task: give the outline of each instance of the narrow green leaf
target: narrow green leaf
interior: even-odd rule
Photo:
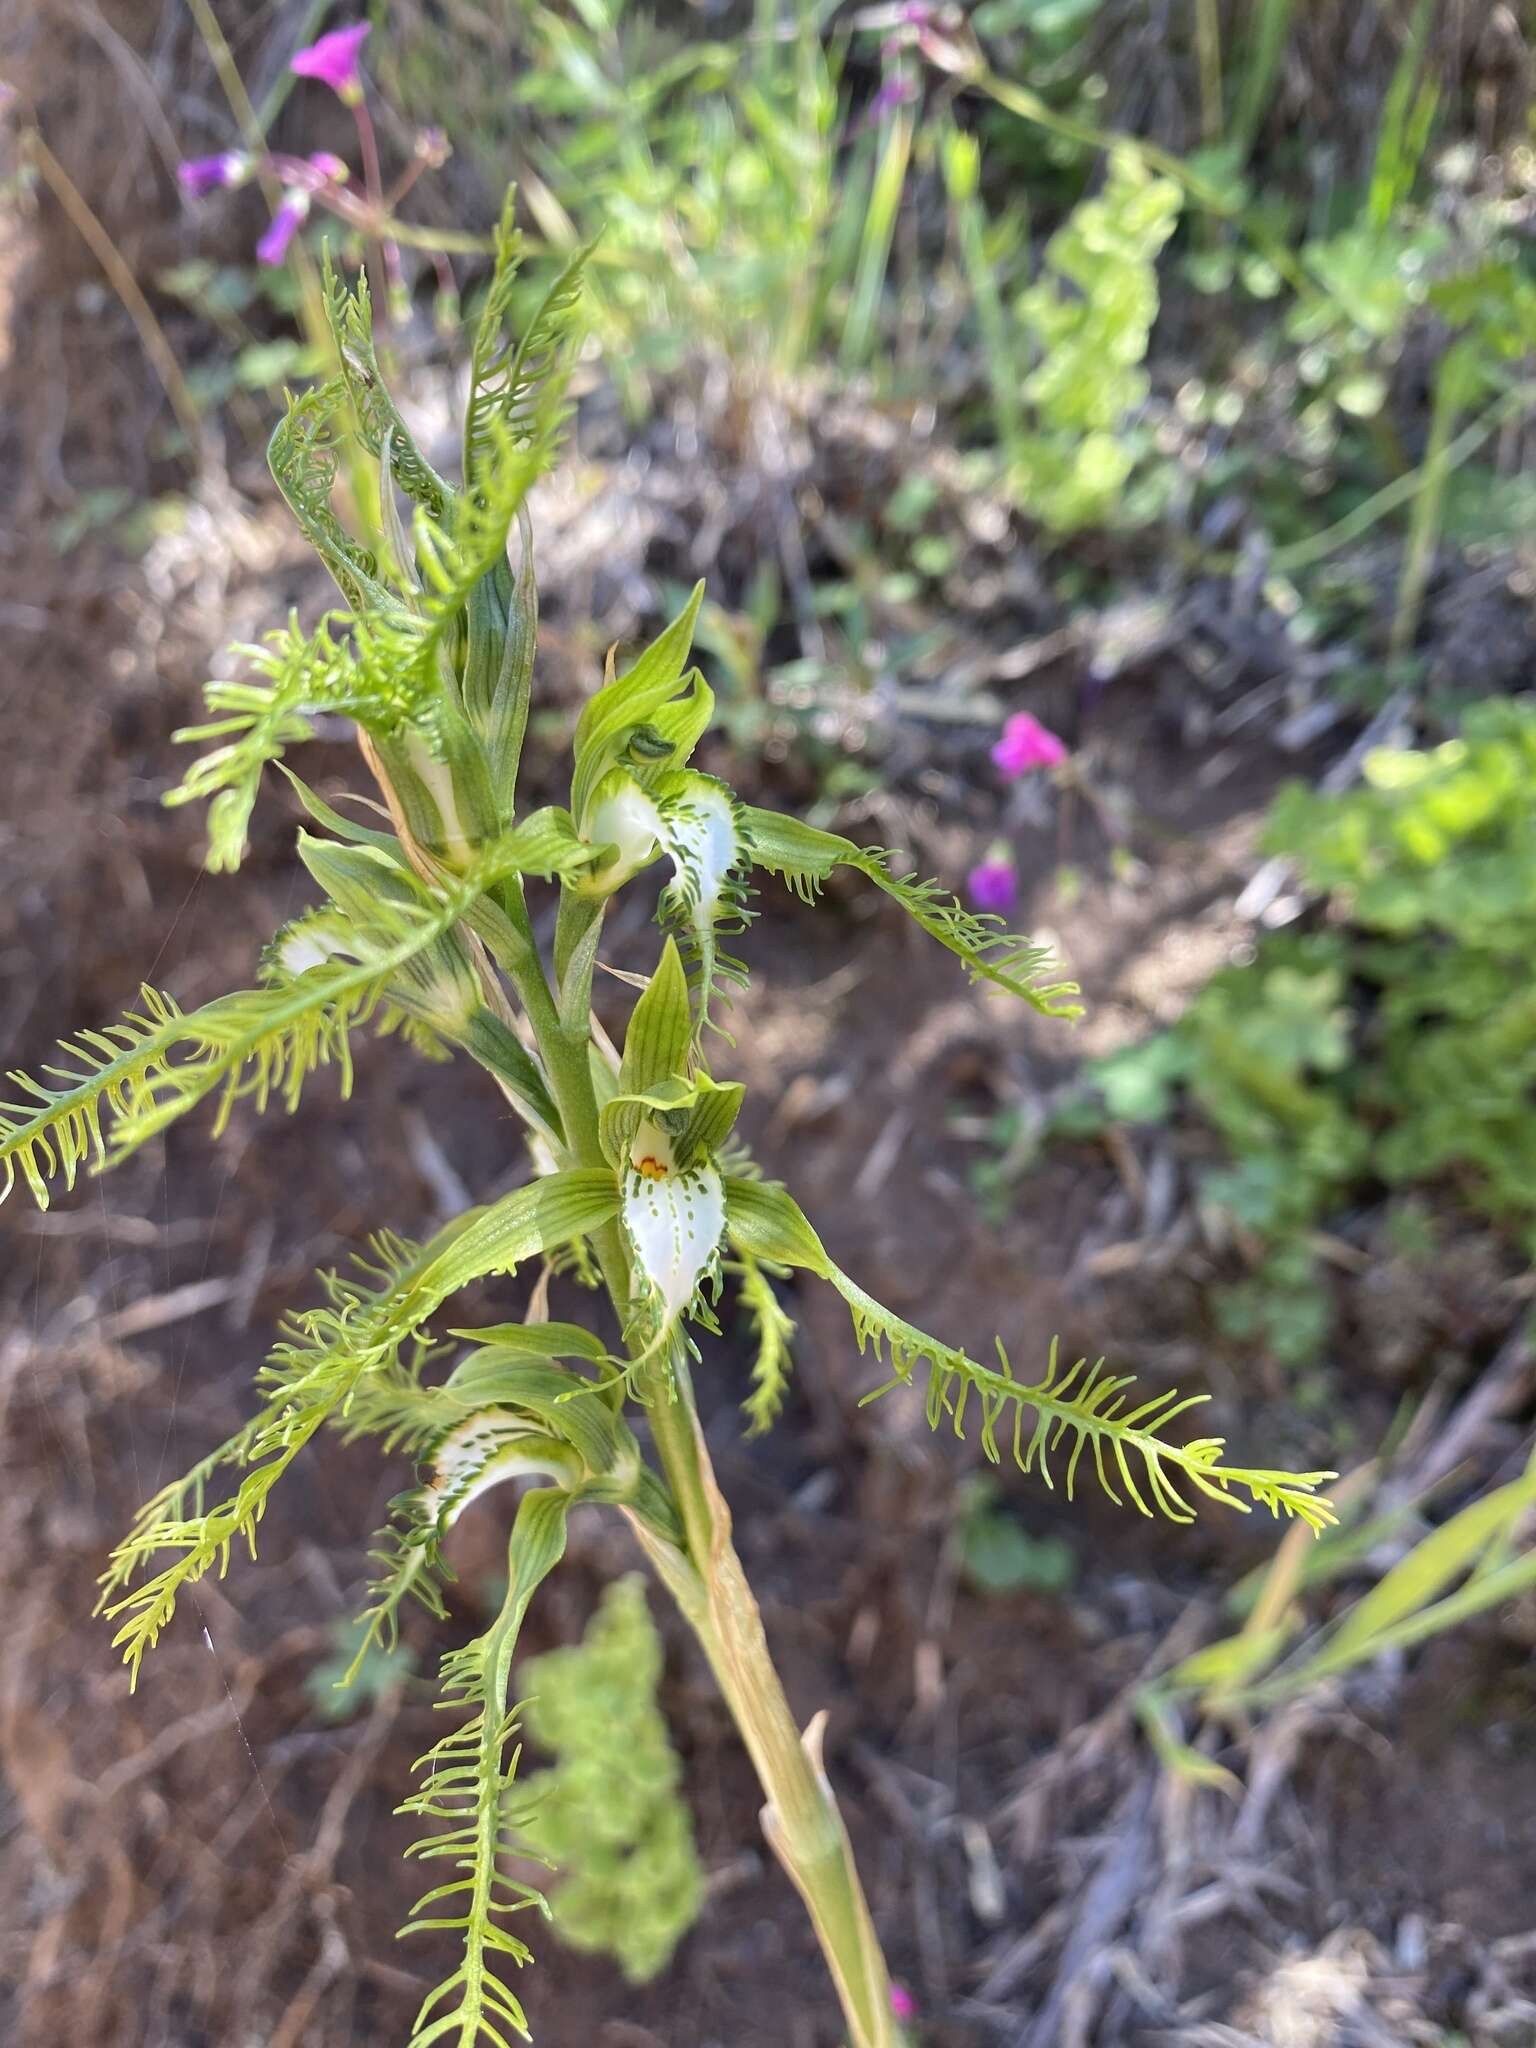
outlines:
[[[1331,1661],[1370,1655],[1373,1640],[1433,1602],[1459,1576],[1474,1569],[1487,1552],[1508,1536],[1536,1498],[1536,1481],[1530,1473],[1477,1499],[1423,1538],[1350,1608],[1331,1637],[1326,1654]]]

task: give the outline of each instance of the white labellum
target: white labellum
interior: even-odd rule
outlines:
[[[325,915],[321,914],[301,921],[280,935],[273,951],[276,963],[283,974],[295,979],[314,968],[326,965],[346,951],[339,935]]]
[[[667,801],[661,809],[660,830],[676,872],[675,890],[681,903],[699,923],[712,922],[721,909],[725,884],[741,853],[737,822],[728,792],[702,777],[690,777],[686,793]]]
[[[593,894],[609,894],[657,856],[659,823],[656,803],[631,776],[615,770],[604,781],[584,825],[583,836],[591,846],[612,845],[617,851],[609,864],[578,886]]]
[[[506,1479],[542,1473],[563,1481],[570,1477],[571,1454],[567,1449],[505,1410],[492,1408],[473,1415],[454,1427],[439,1443],[432,1457],[432,1476],[425,1490],[430,1514],[442,1530],[451,1525],[474,1499]]]
[[[724,1187],[716,1167],[705,1163],[683,1170],[671,1168],[657,1151],[651,1151],[625,1172],[620,1210],[640,1278],[649,1283],[651,1295],[662,1315],[662,1331],[670,1327],[692,1302],[701,1282],[714,1268],[725,1221]],[[639,1133],[631,1157],[642,1144]]]

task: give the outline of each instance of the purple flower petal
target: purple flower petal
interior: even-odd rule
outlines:
[[[309,195],[295,190],[286,192],[266,231],[257,244],[256,254],[259,261],[268,267],[282,264],[293,237],[309,212]]]
[[[1001,773],[1009,779],[1016,779],[1035,769],[1056,767],[1066,760],[1068,751],[1063,741],[1030,713],[1022,712],[1009,718],[999,739],[991,749],[991,758]]]
[[[990,856],[971,870],[967,882],[968,893],[975,907],[981,911],[1005,914],[1013,908],[1017,892],[1017,877],[1011,861]]]
[[[200,197],[218,189],[232,187],[244,182],[251,168],[251,158],[241,152],[226,152],[185,161],[177,167],[178,181],[191,196]]]
[[[359,59],[362,44],[370,32],[371,24],[364,22],[333,30],[295,53],[290,61],[290,70],[297,75],[325,83],[346,101],[361,95]]]
[[[867,118],[872,123],[917,97],[918,89],[915,81],[905,75],[898,73],[886,77],[871,100]]]
[[[891,2011],[899,2021],[907,2021],[915,2018],[917,2013],[916,2003],[911,1994],[900,1984],[892,1983],[890,1993]]]

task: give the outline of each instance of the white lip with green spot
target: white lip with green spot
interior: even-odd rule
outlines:
[[[561,1481],[569,1477],[570,1452],[547,1436],[508,1416],[504,1410],[492,1409],[471,1416],[454,1428],[438,1445],[432,1457],[432,1476],[424,1491],[431,1515],[442,1530],[451,1525],[474,1499],[507,1479],[544,1473]]]
[[[665,1331],[689,1308],[700,1285],[715,1266],[725,1220],[724,1189],[720,1174],[711,1163],[680,1169],[670,1165],[672,1147],[664,1132],[647,1120],[636,1134],[621,1193],[621,1214],[640,1280],[647,1283]],[[640,1160],[651,1162],[651,1170],[641,1170]]]
[[[727,790],[700,776],[688,776],[686,791],[661,805],[661,833],[676,870],[679,896],[701,919],[712,920],[723,908],[725,884],[743,854],[735,809]]]

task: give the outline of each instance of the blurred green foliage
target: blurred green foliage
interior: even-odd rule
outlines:
[[[633,1575],[610,1583],[581,1643],[531,1659],[522,1677],[529,1691],[524,1723],[534,1745],[557,1758],[552,1768],[534,1773],[516,1785],[517,1825],[532,1851],[548,1859],[558,1874],[551,1898],[555,1928],[570,1947],[613,1954],[631,1983],[646,1982],[661,1970],[702,1909],[703,1881],[689,1810],[680,1793],[680,1767],[655,1696],[663,1657],[641,1578]]]
[[[996,232],[981,210],[979,149],[974,138],[955,132],[948,140],[943,161],[967,275],[976,304],[1008,488],[1032,518],[1057,534],[1144,519],[1156,510],[1157,490],[1125,495],[1134,470],[1151,449],[1150,434],[1137,420],[1151,388],[1144,364],[1158,307],[1157,258],[1177,224],[1183,197],[1175,182],[1151,174],[1134,152],[1122,149],[1112,153],[1103,189],[1077,206],[1044,247],[1042,275],[1005,307],[996,282]]]
[[[1536,1255],[1536,1000],[1528,966],[1536,945],[1536,704],[1500,698],[1471,708],[1459,736],[1431,749],[1371,753],[1361,787],[1336,795],[1292,785],[1274,803],[1265,836],[1269,851],[1290,858],[1327,908],[1319,929],[1262,937],[1254,961],[1215,974],[1171,1030],[1089,1066],[1092,1100],[1073,1104],[1057,1128],[1080,1133],[1100,1122],[1162,1122],[1182,1099],[1215,1131],[1230,1162],[1204,1172],[1202,1197],[1259,1249],[1250,1277],[1220,1295],[1217,1309],[1228,1333],[1294,1365],[1314,1358],[1329,1333],[1330,1303],[1319,1283],[1312,1235],[1375,1190],[1440,1187],[1456,1207],[1504,1228],[1527,1255]]]
[[[996,1481],[986,1475],[975,1475],[962,1484],[957,1504],[956,1532],[964,1575],[973,1588],[984,1595],[1000,1598],[1023,1592],[1054,1598],[1069,1591],[1077,1575],[1077,1556],[1070,1542],[1062,1536],[1032,1537],[1002,1503]]]

